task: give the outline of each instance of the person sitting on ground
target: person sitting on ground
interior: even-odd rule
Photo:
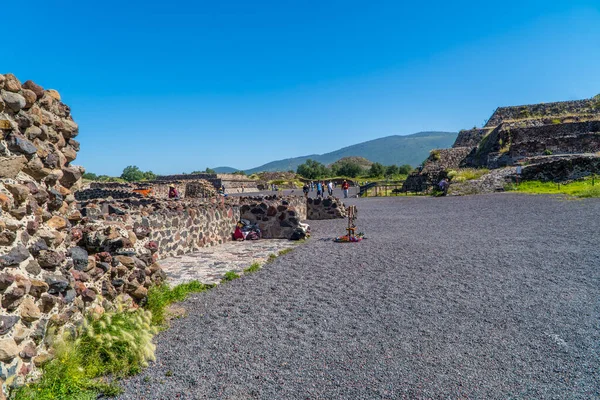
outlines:
[[[442,191],[442,195],[445,196],[447,195],[449,184],[448,178],[444,178],[440,181],[439,186],[440,190]]]
[[[168,198],[171,199],[177,200],[180,199],[180,195],[178,191],[175,186],[176,185],[170,184],[169,187]]]
[[[244,239],[244,235],[241,229],[242,226],[239,222],[236,226],[233,236],[234,240],[239,241],[243,241]]]

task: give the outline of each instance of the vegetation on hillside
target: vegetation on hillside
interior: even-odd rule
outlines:
[[[410,135],[395,135],[363,142],[328,153],[322,154],[316,154],[274,161],[245,171],[250,174],[265,171],[282,171],[292,169],[296,170],[298,166],[304,163],[309,159],[320,162],[324,165],[329,165],[342,158],[352,156],[358,156],[387,165],[408,164],[412,166],[417,166],[427,157],[430,149],[451,147],[457,137],[457,133],[451,132],[421,132]]]

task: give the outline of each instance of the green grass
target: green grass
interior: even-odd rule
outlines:
[[[277,257],[277,255],[275,254],[269,254],[268,258],[266,262],[269,263],[273,262]]]
[[[285,248],[287,249],[283,249],[278,252],[278,256],[282,256],[289,253],[290,252],[294,250],[293,248]]]
[[[539,194],[561,194],[581,198],[585,198],[600,197],[600,181],[597,179],[594,180],[595,185],[592,185],[592,178],[586,178],[588,179],[576,181],[566,184],[559,184],[552,182],[528,181],[523,182],[518,185],[511,185],[506,189],[524,193]]]
[[[12,392],[10,398],[14,400],[89,400],[96,399],[101,392],[111,397],[117,395],[122,391],[116,384],[109,384],[104,381],[90,378],[86,370],[81,366],[86,364],[83,356],[75,347],[64,344],[56,347],[56,357],[41,367],[43,374],[40,381],[34,384],[29,384]]]
[[[171,303],[183,301],[191,293],[202,292],[211,288],[215,285],[207,285],[197,281],[192,281],[190,282],[181,284],[171,288],[165,283],[150,288],[145,308],[152,313],[152,325],[163,325],[165,318],[165,310]]]
[[[251,264],[251,266],[243,270],[244,274],[248,274],[256,272],[260,270],[261,269],[261,265],[257,262],[255,262]]]
[[[103,380],[102,376],[111,375],[114,379],[138,373],[147,365],[148,361],[153,360],[155,347],[151,339],[159,329],[164,327],[166,308],[172,303],[184,300],[191,293],[205,291],[215,285],[205,285],[197,281],[193,281],[171,288],[165,284],[152,287],[149,291],[145,308],[129,309],[121,303],[116,303],[116,309],[100,315],[88,314],[79,329],[78,339],[55,338],[55,358],[42,366],[42,376],[39,382],[21,387],[13,391],[10,398],[14,400],[59,400],[81,400],[96,399],[99,394],[114,396],[120,393],[120,387],[114,382],[108,383]]]
[[[468,168],[460,169],[457,171],[452,170],[448,172],[448,176],[450,177],[452,182],[461,182],[478,179],[489,172],[489,170],[484,168],[480,169]]]
[[[222,279],[222,282],[226,282],[235,280],[236,279],[240,278],[240,275],[239,275],[233,271],[227,271]]]

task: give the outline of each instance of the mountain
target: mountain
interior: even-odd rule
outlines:
[[[220,166],[222,167],[217,167],[212,169],[217,173],[222,174],[233,173],[239,171],[239,169],[234,168],[226,166]]]
[[[458,135],[454,132],[421,132],[410,135],[395,135],[372,140],[353,145],[328,153],[320,155],[316,154],[274,161],[245,171],[249,174],[266,171],[296,171],[297,167],[308,159],[316,160],[326,165],[333,163],[341,158],[353,156],[363,157],[373,162],[378,162],[384,165],[398,165],[409,164],[416,167],[429,156],[431,149],[450,148]]]

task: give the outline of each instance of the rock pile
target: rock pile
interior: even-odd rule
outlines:
[[[48,332],[74,334],[85,313],[92,310],[98,314],[111,307],[116,296],[131,296],[137,303],[146,297],[147,289],[152,283],[164,279],[164,274],[155,261],[156,248],[142,246],[143,233],[138,233],[124,220],[106,220],[83,214],[73,193],[80,185],[83,168],[71,165],[79,149],[77,124],[72,120],[70,107],[61,102],[60,94],[54,90],[45,90],[30,80],[22,84],[13,74],[0,75],[0,294],[0,379],[5,390],[8,386],[22,384],[27,376],[35,375],[36,368],[52,357],[52,336]]]

